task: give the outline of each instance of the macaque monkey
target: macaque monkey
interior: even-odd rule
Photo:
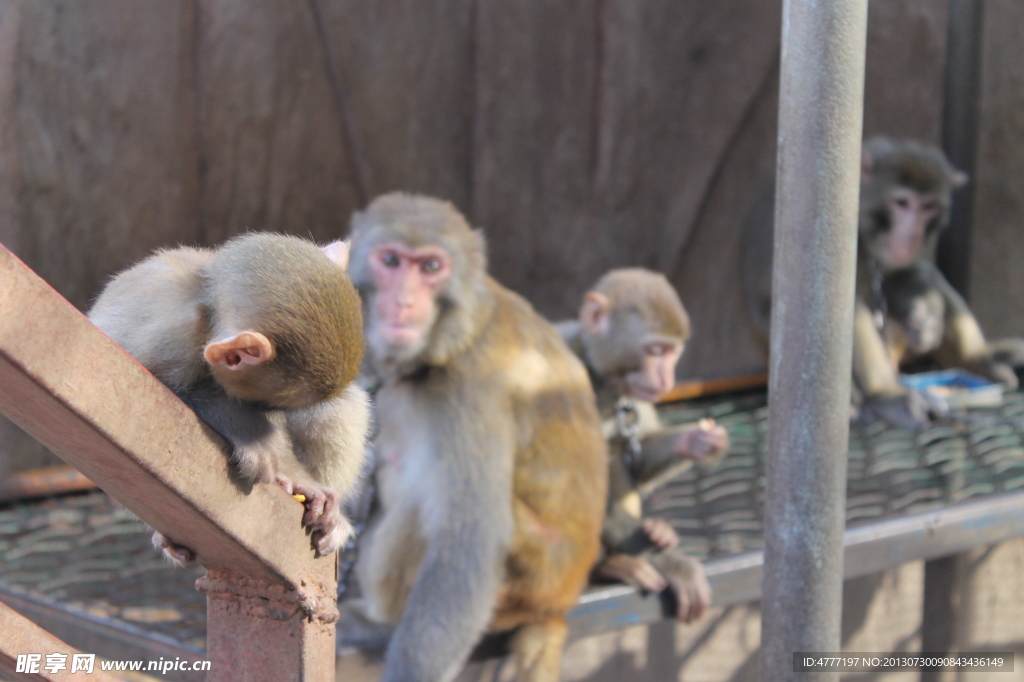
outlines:
[[[919,396],[902,385],[891,358],[907,359],[905,353],[894,353],[886,345],[886,327],[891,310],[896,315],[893,324],[906,330],[909,317],[915,311],[925,337],[918,349],[907,347],[915,355],[931,354],[941,368],[960,367],[1011,387],[1018,385],[1012,368],[996,360],[978,324],[963,298],[952,288],[930,259],[940,231],[948,224],[952,192],[966,183],[966,176],[954,168],[939,150],[913,142],[875,138],[864,143],[859,220],[858,274],[854,345],[854,381],[864,397],[863,409],[898,424],[917,427],[929,421]],[[936,344],[935,321],[942,320]]]
[[[1017,377],[996,347],[987,343],[977,322],[963,298],[950,286],[931,259],[939,233],[948,224],[952,193],[968,181],[965,175],[953,167],[939,149],[907,140],[876,138],[864,142],[858,224],[857,296],[854,313],[853,398],[865,418],[879,417],[901,426],[920,427],[930,420],[925,399],[900,383],[897,364],[917,356],[930,355],[942,368],[960,367],[1015,388]],[[771,264],[771,250],[754,246],[766,243],[762,233],[771,231],[771,222],[763,219],[770,214],[757,202],[744,236],[746,254],[766,259],[759,263],[745,256],[745,267],[756,272],[743,278],[750,286],[746,292],[751,311],[766,298],[755,283],[769,281],[758,274]],[[1021,345],[1003,341],[998,348],[1017,348]],[[755,327],[764,327],[754,314]],[[936,344],[936,322],[941,323]]]
[[[361,303],[346,273],[348,246],[339,242],[320,249],[303,239],[257,232],[232,239],[218,249],[181,248],[162,250],[111,279],[89,312],[90,319],[230,442],[240,477],[249,483],[278,483],[289,493],[304,496],[307,509],[302,522],[312,529],[318,552],[324,555],[340,548],[353,530],[339,509],[343,498],[352,490],[360,472],[370,411],[365,393],[353,383],[363,354]],[[171,540],[156,532],[152,542],[178,564],[193,561],[196,556],[182,544],[187,538]]]
[[[882,330],[893,367],[897,372],[902,364],[927,356],[940,347],[945,329],[946,302],[938,290],[928,286],[925,280],[917,275],[916,268],[908,268],[892,274],[883,280],[883,292],[886,302],[886,311]]]
[[[367,343],[364,370],[376,391],[379,508],[360,544],[357,576],[365,601],[347,605],[339,636],[368,622],[389,633],[382,680],[432,682],[452,680],[483,632],[515,630],[510,642],[519,678],[530,682],[557,681],[567,627],[565,616],[576,604],[598,552],[607,481],[607,452],[587,372],[552,327],[521,298],[487,276],[484,239],[449,202],[397,192],[379,197],[352,219],[352,278],[364,297]]]
[[[602,533],[605,555],[594,572],[599,577],[620,580],[657,593],[668,589],[676,600],[678,620],[687,622],[701,616],[710,603],[711,592],[700,563],[676,550],[679,539],[667,521],[642,517],[642,497],[696,461],[710,463],[722,458],[728,447],[728,432],[708,419],[696,425],[664,427],[652,403],[675,385],[675,367],[690,336],[690,320],[675,290],[663,275],[637,268],[610,271],[586,294],[578,319],[558,324],[559,331],[586,365],[594,385],[605,434],[610,443],[608,510]]]

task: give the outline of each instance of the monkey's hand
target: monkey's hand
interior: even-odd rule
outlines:
[[[728,432],[711,419],[702,419],[699,424],[681,431],[675,443],[674,450],[680,457],[691,458],[702,463],[712,463],[722,458],[728,449],[729,443]]]
[[[299,479],[293,480],[282,474],[278,474],[276,482],[290,494],[304,496],[306,511],[303,517],[303,524],[314,531],[317,551],[322,556],[338,550],[343,547],[354,532],[354,528],[341,512],[340,507],[341,499],[336,491],[312,482]]]
[[[648,518],[643,520],[642,526],[644,532],[651,541],[659,548],[663,549],[676,547],[679,542],[679,538],[671,525],[662,519],[654,518]]]
[[[174,543],[155,530],[151,540],[155,549],[162,550],[165,557],[167,557],[171,562],[180,567],[184,567],[195,562],[196,556],[193,551],[183,546]]]
[[[895,426],[915,430],[919,430],[930,425],[934,419],[940,416],[935,409],[920,393],[911,390],[904,394],[891,397],[865,397],[858,418],[863,422],[870,423],[876,420],[881,419]]]
[[[677,551],[664,551],[653,555],[650,559],[651,563],[668,581],[671,589],[677,600],[676,617],[682,622],[690,622],[700,617],[710,605],[712,594],[703,566],[696,560]]]
[[[250,481],[268,483],[278,480],[282,455],[291,452],[291,447],[283,432],[277,428],[272,428],[261,438],[251,443],[235,443],[233,456],[238,466],[241,476]]]
[[[668,582],[645,558],[623,554],[612,554],[599,564],[594,573],[599,577],[624,582],[635,586],[652,593],[659,593],[668,587]]]

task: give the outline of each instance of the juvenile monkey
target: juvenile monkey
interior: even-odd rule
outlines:
[[[916,268],[908,268],[892,274],[884,279],[882,287],[886,302],[886,310],[882,329],[893,367],[898,371],[902,363],[926,356],[940,347],[945,329],[946,303],[939,290],[929,286],[924,278],[917,276]]]
[[[352,220],[352,278],[364,296],[368,343],[365,371],[377,386],[379,511],[361,540],[357,576],[366,601],[347,610],[349,616],[360,612],[374,625],[395,626],[385,653],[383,680],[451,681],[484,631],[516,630],[511,644],[520,680],[557,681],[566,628],[565,615],[576,604],[598,552],[607,481],[607,453],[587,371],[554,330],[525,301],[487,276],[484,239],[449,202],[395,192],[378,198]],[[339,628],[343,641],[348,627],[359,629],[364,624],[348,621]]]
[[[710,604],[711,592],[700,563],[676,550],[679,539],[668,522],[653,518],[642,519],[642,496],[695,461],[712,462],[722,458],[728,447],[728,433],[709,419],[698,425],[664,427],[652,403],[675,385],[675,367],[690,336],[690,321],[677,293],[664,276],[642,268],[611,270],[585,296],[578,319],[558,324],[560,332],[587,367],[596,392],[605,435],[610,443],[608,508],[602,534],[605,555],[594,572],[600,577],[625,581],[656,593],[669,588],[677,601],[677,617],[685,623],[700,616]]]
[[[89,318],[231,443],[240,475],[248,482],[275,482],[291,493],[305,495],[307,510],[302,521],[314,531],[318,551],[323,555],[338,549],[352,532],[340,509],[342,498],[351,490],[359,474],[369,417],[366,394],[351,382],[356,377],[363,352],[361,310],[358,294],[346,274],[348,247],[340,242],[321,249],[304,240],[275,234],[248,234],[231,240],[217,249],[178,248],[160,251],[111,279],[89,312]],[[189,549],[155,532],[153,542],[177,562],[186,563],[196,558]]]

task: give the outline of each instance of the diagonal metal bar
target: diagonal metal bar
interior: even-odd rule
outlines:
[[[157,530],[195,550],[206,567],[236,572],[294,589],[306,582],[332,582],[336,557],[315,558],[310,540],[301,530],[302,506],[275,486],[257,485],[250,489],[233,479],[224,441],[150,374],[10,252],[0,244],[0,411]]]
[[[0,676],[6,679],[27,680],[46,682],[68,682],[84,678],[82,674],[72,674],[73,655],[81,653],[40,628],[5,604],[0,603],[0,633],[4,634],[0,642]],[[41,656],[36,662],[38,666],[36,673],[18,672],[17,667],[17,656],[36,653]],[[94,661],[93,669],[87,678],[96,682],[117,682],[117,678],[99,670],[99,664]],[[59,669],[55,666],[46,670],[47,654],[62,654],[65,658],[57,663],[63,663],[63,669]]]

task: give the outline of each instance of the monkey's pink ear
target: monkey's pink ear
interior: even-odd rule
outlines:
[[[349,241],[335,241],[325,246],[321,249],[328,257],[343,269],[347,269],[350,252]]]
[[[259,332],[245,331],[224,340],[209,343],[204,350],[204,358],[211,366],[224,368],[232,370],[239,370],[260,365],[274,358],[274,347],[268,338]]]
[[[580,311],[580,321],[583,328],[589,335],[602,336],[609,332],[610,324],[611,301],[605,295],[595,291],[591,291],[587,293]]]

